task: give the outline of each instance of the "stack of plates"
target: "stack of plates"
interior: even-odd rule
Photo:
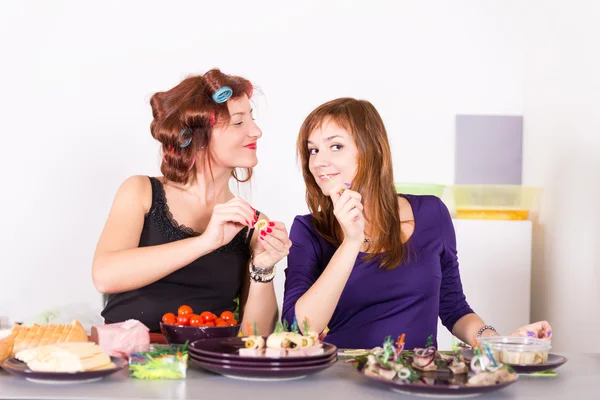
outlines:
[[[244,347],[244,343],[240,337],[235,338],[220,338],[199,340],[192,343],[189,348],[189,357],[191,365],[231,378],[244,380],[275,381],[299,379],[324,370],[332,366],[337,360],[337,349],[334,345],[323,343],[324,354],[312,356],[289,356],[277,358],[239,356],[239,349]]]

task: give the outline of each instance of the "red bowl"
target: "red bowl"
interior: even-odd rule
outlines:
[[[161,322],[160,327],[162,333],[169,344],[183,344],[186,342],[191,343],[197,340],[215,338],[237,337],[240,326],[206,327],[195,327],[170,324],[165,324]]]

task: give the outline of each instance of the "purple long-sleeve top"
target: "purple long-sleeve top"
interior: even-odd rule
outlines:
[[[448,209],[440,199],[434,196],[403,195],[411,205],[414,216],[415,226],[414,232],[406,244],[406,258],[396,269],[386,270],[378,267],[378,258],[368,263],[361,260],[365,253],[360,253],[344,288],[334,312],[328,324],[329,332],[325,340],[342,348],[370,348],[381,346],[386,336],[391,335],[393,340],[405,332],[406,348],[423,347],[431,334],[436,344],[438,315],[445,327],[451,331],[457,321],[466,314],[473,313],[464,295],[460,278],[454,227]],[[337,248],[320,236],[312,224],[312,215],[296,216],[289,235],[293,244],[288,256],[282,317],[291,324],[295,317],[295,306],[298,299],[308,291],[328,265]]]

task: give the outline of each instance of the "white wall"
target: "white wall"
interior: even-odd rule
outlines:
[[[526,11],[525,37],[528,41],[524,95],[524,183],[545,187],[539,222],[534,226],[534,241],[532,287],[532,318],[547,318],[552,321],[556,335],[553,344],[554,348],[586,352],[600,352],[600,343],[585,338],[599,329],[600,299],[598,294],[600,261],[598,246],[600,242],[600,130],[600,55],[598,43],[600,36],[600,3],[592,1],[565,2],[549,0],[544,8],[529,7]]]
[[[306,1],[297,4],[273,1],[181,2],[62,2],[26,1],[0,4],[0,51],[5,62],[0,63],[2,138],[0,161],[5,176],[1,200],[4,217],[0,240],[3,285],[0,291],[0,314],[19,320],[53,306],[79,302],[100,309],[100,297],[92,286],[90,268],[94,248],[119,183],[132,174],[158,174],[158,147],[148,132],[151,116],[148,98],[155,91],[171,88],[184,76],[218,66],[225,72],[245,75],[264,91],[265,97],[258,99],[259,123],[265,132],[258,151],[260,161],[252,187],[252,203],[272,218],[290,224],[296,214],[305,213],[303,184],[294,153],[296,133],[305,115],[321,102],[344,95],[369,99],[380,109],[390,133],[397,180],[453,183],[453,116],[458,113],[515,114],[542,109],[524,105],[531,86],[526,80],[525,57],[532,58],[522,36],[522,25],[515,26],[515,17],[521,10],[521,1],[388,2]],[[550,180],[537,179],[528,169],[526,178],[544,185]],[[558,61],[549,48],[550,59]],[[281,272],[277,284],[284,280]]]
[[[89,276],[93,250],[118,185],[131,174],[156,174],[158,170],[158,147],[149,134],[150,110],[147,99],[154,91],[168,89],[188,74],[219,66],[223,71],[245,75],[263,90],[265,97],[259,101],[260,123],[264,131],[259,150],[260,161],[252,189],[253,204],[273,218],[290,224],[295,215],[306,212],[302,179],[295,161],[294,147],[297,130],[308,112],[322,102],[342,95],[370,99],[383,115],[392,138],[397,180],[453,182],[453,119],[456,112],[521,114],[523,108],[522,73],[518,65],[523,51],[517,46],[519,38],[503,27],[511,11],[475,2],[438,2],[437,7],[414,1],[396,5],[385,2],[302,2],[301,6],[278,2],[179,2],[167,5],[163,2],[36,2],[2,3],[0,30],[2,58],[13,62],[1,64],[2,155],[1,162],[5,172],[2,207],[5,212],[1,241],[5,280],[11,284],[0,292],[0,313],[19,320],[54,305],[78,301],[99,307],[100,301]],[[19,304],[7,304],[18,295]]]

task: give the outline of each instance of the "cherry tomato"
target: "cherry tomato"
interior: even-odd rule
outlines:
[[[177,324],[180,325],[185,326],[189,326],[190,320],[190,315],[179,315],[177,318]]]
[[[227,321],[230,326],[234,326],[238,325],[238,322],[234,319],[229,320]]]
[[[172,313],[167,313],[163,315],[162,319],[162,323],[167,324],[176,324],[177,320],[177,317]]]
[[[205,322],[203,326],[210,327],[214,327],[215,325],[216,324],[212,321],[207,321],[209,322]]]
[[[216,318],[214,321],[215,324],[218,324],[220,322],[226,322],[221,318]]]
[[[203,324],[203,320],[199,315],[195,314],[191,314],[190,316],[189,325],[193,327],[197,327],[202,325]]]
[[[230,320],[234,320],[234,314],[230,311],[225,311],[221,313],[220,318],[226,321]]]
[[[179,316],[193,314],[193,311],[191,307],[187,305],[181,305],[178,310],[178,314]]]
[[[212,317],[215,315],[207,311],[204,311],[200,316],[204,321],[205,322],[210,322],[208,321],[214,322],[215,319],[217,319]]]
[[[220,327],[223,326],[230,326],[228,322],[223,320],[219,318],[219,319],[216,320],[216,326]]]
[[[213,321],[214,321],[218,318],[217,315],[213,314],[215,313],[210,313],[212,320]]]

